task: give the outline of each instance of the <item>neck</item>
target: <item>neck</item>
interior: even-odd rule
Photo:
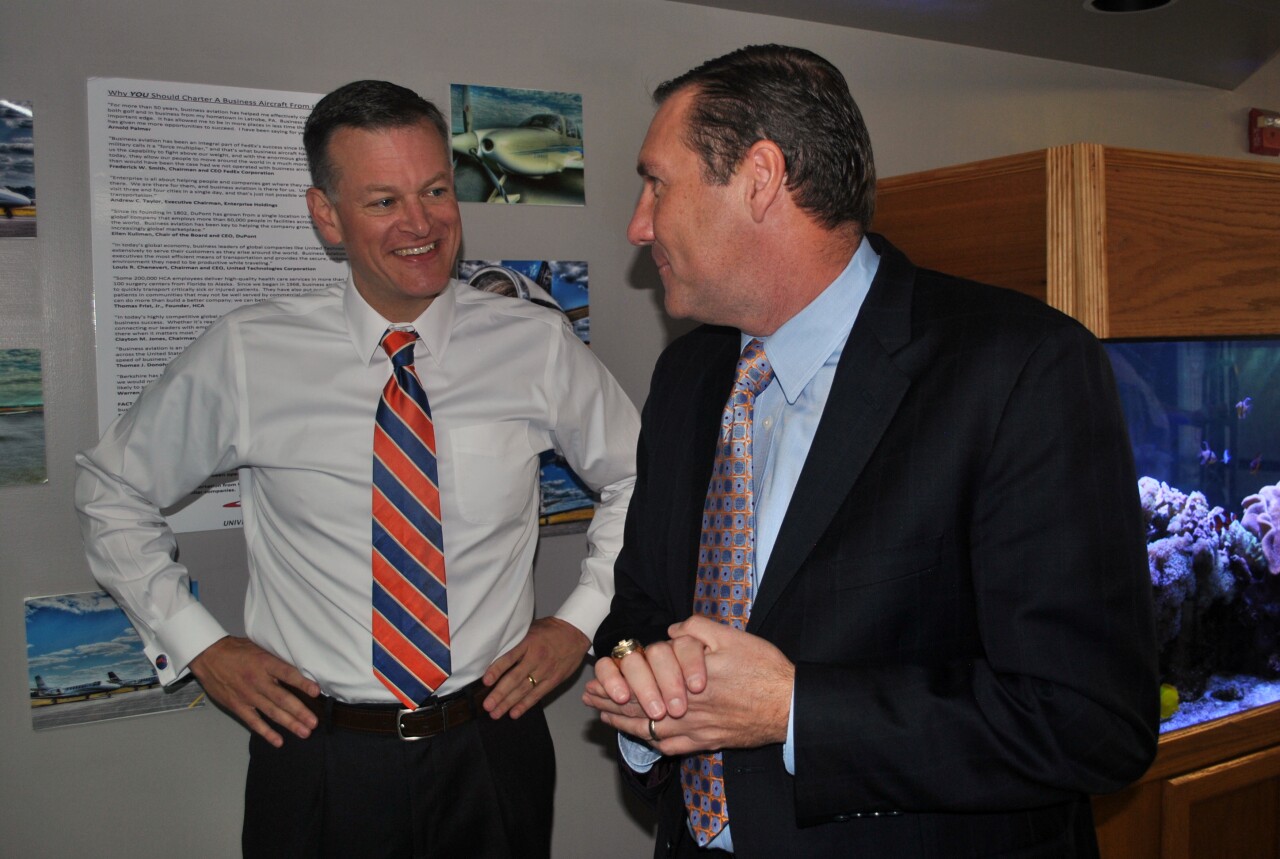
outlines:
[[[782,244],[769,258],[770,276],[776,284],[769,294],[770,301],[751,319],[739,326],[747,335],[762,337],[770,335],[810,304],[841,274],[860,245],[862,234],[856,226],[832,230],[822,230]]]

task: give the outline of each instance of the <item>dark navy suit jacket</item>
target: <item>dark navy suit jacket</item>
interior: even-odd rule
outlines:
[[[870,236],[882,262],[840,359],[831,393],[752,608],[748,631],[773,642],[795,665],[795,776],[785,772],[780,746],[725,750],[726,787],[736,854],[741,857],[828,856],[880,857],[1085,856],[1097,854],[1087,794],[1115,790],[1142,774],[1155,753],[1158,718],[1158,678],[1145,544],[1130,446],[1105,351],[1079,323],[1029,297],[919,269],[881,237]],[[704,326],[675,341],[658,360],[643,417],[637,486],[630,506],[612,610],[596,636],[595,651],[606,654],[620,638],[666,639],[666,627],[690,615],[702,510],[721,409],[732,383],[740,332]],[[623,774],[659,807],[658,856],[686,852],[679,775],[666,760],[647,775]]]

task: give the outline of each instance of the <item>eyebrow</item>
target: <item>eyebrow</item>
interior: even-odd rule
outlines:
[[[400,188],[396,185],[388,184],[372,184],[364,187],[365,193],[376,193],[395,192]],[[423,184],[424,187],[436,184],[447,179],[449,174],[447,170],[442,170],[426,180]]]

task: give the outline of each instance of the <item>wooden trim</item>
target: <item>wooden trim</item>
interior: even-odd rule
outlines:
[[[1108,337],[1104,147],[1098,144],[1080,143],[1046,149],[1046,216],[1047,222],[1046,299],[1049,304],[1078,319],[1100,338]]]
[[[1071,147],[1074,170],[1074,188],[1076,200],[1075,216],[1077,220],[1074,255],[1077,267],[1077,318],[1100,338],[1109,336],[1108,290],[1106,196],[1104,163],[1106,159],[1103,147],[1098,144],[1077,144]]]
[[[1280,744],[1280,703],[1275,703],[1172,732],[1161,737],[1155,762],[1141,780],[1145,782],[1183,774],[1216,762],[1233,758]]]
[[[1074,181],[1074,166],[1070,147],[1062,146],[1045,150],[1046,180],[1046,300],[1051,306],[1077,318],[1077,301],[1076,263],[1073,251],[1077,226]]]

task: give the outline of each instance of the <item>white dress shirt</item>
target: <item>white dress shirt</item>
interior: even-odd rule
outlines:
[[[879,257],[864,239],[841,274],[818,296],[771,335],[761,338],[775,380],[755,397],[752,419],[753,502],[755,515],[753,593],[758,593],[771,553],[826,404],[843,349],[879,265]],[[662,756],[647,745],[619,734],[620,747],[628,766],[639,772],[647,771]],[[794,710],[792,706],[783,753],[787,771],[794,774]],[[731,824],[710,841],[708,847],[732,851]],[[753,337],[743,332],[740,345],[743,349]]]
[[[176,540],[159,513],[213,474],[239,469],[249,570],[244,622],[249,638],[317,681],[326,693],[347,702],[392,702],[393,697],[371,672],[371,533],[372,437],[376,407],[392,367],[379,342],[388,325],[347,282],[317,292],[242,307],[212,325],[111,425],[97,446],[77,456],[76,498],[92,573],[129,613],[164,684],[180,677],[192,659],[227,632],[190,593],[186,568],[174,560]],[[455,281],[416,320],[415,366],[429,397],[437,438],[453,673],[439,691],[445,695],[480,677],[491,662],[522,639],[533,617],[532,563],[537,539],[539,452],[554,447],[602,500],[587,533],[589,547],[578,584],[555,614],[592,637],[613,595],[613,566],[634,479],[638,413],[615,381],[559,314],[526,301],[480,292]]]

